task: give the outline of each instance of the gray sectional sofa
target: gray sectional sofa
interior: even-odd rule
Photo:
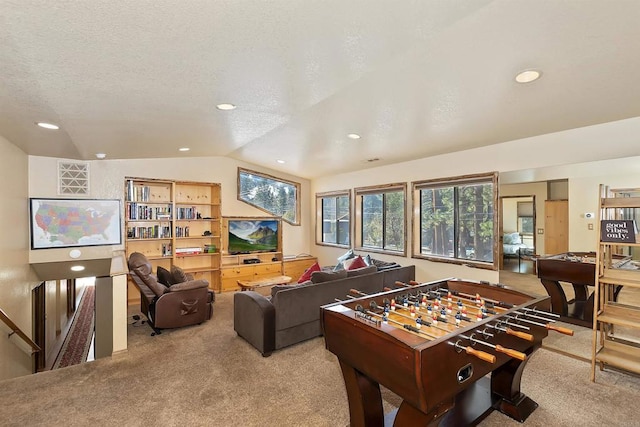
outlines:
[[[396,281],[407,283],[415,279],[415,266],[402,266],[377,271],[375,267],[369,267],[338,274],[345,278],[316,283],[308,283],[294,286],[288,285],[273,288],[271,298],[252,291],[234,293],[234,330],[266,357],[276,350],[322,335],[320,320],[320,307],[333,302],[337,299],[345,299],[351,288],[366,293],[374,293],[382,291],[385,286],[393,287]]]

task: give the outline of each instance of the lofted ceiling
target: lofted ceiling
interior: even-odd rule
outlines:
[[[104,152],[107,159],[124,159],[189,156],[226,156],[306,178],[312,178],[451,152],[590,125],[640,116],[638,73],[640,66],[640,1],[636,0],[329,0],[307,1],[285,0],[85,0],[0,0],[0,134],[30,155],[89,160]],[[541,69],[543,77],[531,84],[515,83],[515,73],[527,69]],[[33,124],[40,121],[58,124],[60,131],[43,130]],[[218,103],[233,103],[238,107],[230,112],[216,109]],[[360,134],[360,140],[346,137],[350,133]]]

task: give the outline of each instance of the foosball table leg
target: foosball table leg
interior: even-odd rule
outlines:
[[[379,384],[342,361],[340,363],[347,392],[350,415],[350,426],[355,427],[384,426],[384,416],[382,402],[382,398]]]
[[[524,422],[529,415],[538,407],[537,403],[525,395],[520,390],[521,378],[527,360],[521,361],[516,359],[512,359],[496,370],[491,373],[491,390],[494,402],[493,407],[508,416],[519,422]]]

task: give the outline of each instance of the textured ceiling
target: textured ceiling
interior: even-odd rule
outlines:
[[[638,73],[640,66],[640,1],[564,0],[418,0],[410,1],[354,0],[284,1],[124,0],[98,1],[0,0],[0,134],[29,154],[91,160],[101,151],[110,159],[192,156],[226,156],[308,178],[397,162],[605,122],[640,116]],[[514,82],[515,73],[528,68],[541,69],[544,77],[526,86]],[[33,125],[39,120],[60,124],[60,131],[46,131]],[[218,111],[214,105],[225,102],[238,105],[234,111]],[[352,131],[363,137],[356,141],[346,138]],[[180,154],[177,148],[187,146],[192,151]]]

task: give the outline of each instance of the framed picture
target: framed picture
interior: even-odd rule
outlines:
[[[30,215],[31,249],[41,249],[109,245],[118,245],[122,243],[121,230],[121,208],[119,200],[30,198]]]

